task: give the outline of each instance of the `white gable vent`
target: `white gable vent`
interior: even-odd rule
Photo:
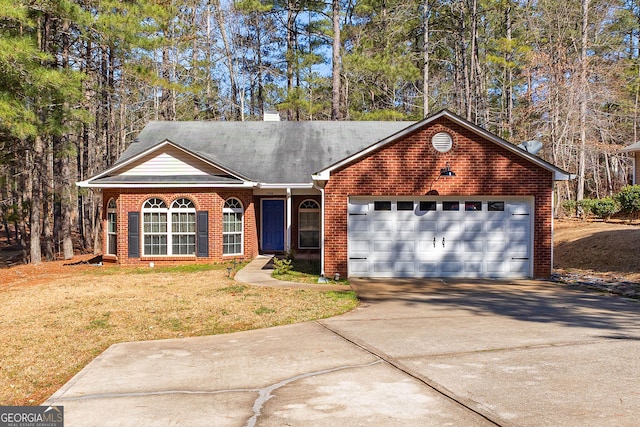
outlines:
[[[448,152],[452,148],[453,140],[450,134],[446,132],[439,132],[432,137],[432,144],[433,148],[439,152],[444,153]]]

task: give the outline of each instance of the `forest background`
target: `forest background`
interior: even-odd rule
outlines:
[[[544,144],[539,156],[578,176],[575,180],[557,185],[557,202],[612,195],[628,182],[632,162],[619,150],[637,140],[640,93],[640,6],[636,0],[326,0],[0,0],[0,215],[7,243],[24,249],[24,259],[36,263],[60,253],[70,259],[75,244],[89,251],[100,247],[101,195],[75,187],[75,182],[89,178],[112,164],[150,120],[261,120],[266,111],[278,111],[284,120],[418,120],[444,107],[515,144],[536,139]]]

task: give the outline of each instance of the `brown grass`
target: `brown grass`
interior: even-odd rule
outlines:
[[[640,225],[624,222],[613,222],[607,223],[599,221],[564,220],[555,222],[554,243],[554,269],[564,272],[574,272],[606,277],[615,277],[631,281],[640,281]]]
[[[82,265],[64,267],[60,261],[34,266],[21,266],[0,271],[0,398],[0,405],[34,405],[42,402],[90,361],[113,343],[131,341],[208,335],[259,328],[323,318],[345,312],[355,307],[357,302],[352,293],[337,293],[244,286],[227,277],[226,269],[190,272],[163,272],[159,270],[145,275],[130,269]]]

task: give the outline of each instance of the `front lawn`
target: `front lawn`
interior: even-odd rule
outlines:
[[[190,266],[186,268],[146,268],[102,267],[83,265],[62,267],[61,261],[34,266],[26,265],[3,270],[6,281],[0,284],[0,325],[3,332],[0,336],[0,405],[39,405],[94,358],[111,345],[120,342],[198,336],[233,332],[325,318],[346,312],[356,307],[357,301],[354,292],[327,292],[259,287],[240,285],[228,276],[226,266]]]

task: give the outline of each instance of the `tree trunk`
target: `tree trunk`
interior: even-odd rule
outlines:
[[[30,262],[33,264],[40,264],[42,260],[40,234],[41,236],[41,221],[42,199],[41,195],[43,178],[41,168],[44,158],[44,143],[40,135],[34,138],[33,154],[30,158],[30,169],[32,172],[32,182],[30,212],[30,222],[29,226],[30,236]]]
[[[225,60],[229,74],[230,87],[231,91],[231,115],[232,120],[238,120],[241,114],[240,114],[238,94],[237,78],[235,70],[235,64],[233,56],[233,50],[227,34],[225,18],[219,0],[215,0],[213,3],[216,22],[218,25],[224,48],[225,56]]]
[[[430,9],[429,0],[424,0],[423,5],[423,33],[424,31],[423,40],[423,117],[427,117],[429,113],[429,68],[430,64],[429,49],[429,19]]]
[[[580,129],[580,139],[578,175],[576,194],[576,200],[581,200],[584,198],[585,184],[586,160],[586,125],[587,103],[587,49],[588,37],[587,33],[588,27],[588,22],[589,0],[582,0],[582,17],[580,67],[580,109],[579,113]]]
[[[59,239],[62,239],[62,244],[64,259],[69,259],[73,258],[72,221],[72,215],[75,208],[77,197],[74,182],[76,177],[71,177],[71,167],[72,157],[75,151],[72,140],[72,135],[68,135],[67,139],[62,141],[64,145],[59,155],[60,173],[60,211],[61,216],[60,223],[60,234]],[[62,66],[65,70],[69,68],[69,20],[64,20],[62,24]],[[64,112],[69,111],[69,106],[67,102],[63,102],[63,108]]]
[[[340,0],[333,0],[333,8],[332,12],[333,28],[332,61],[332,96],[331,119],[334,120],[341,120],[340,105],[340,79],[341,67],[340,50],[341,44],[340,21]]]

